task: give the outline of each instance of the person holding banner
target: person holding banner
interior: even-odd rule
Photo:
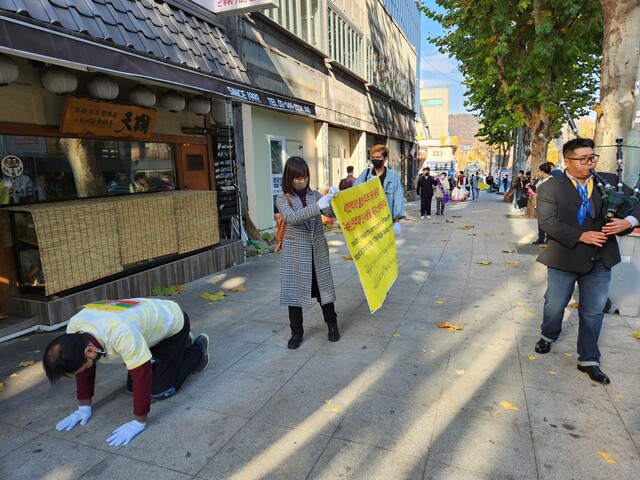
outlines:
[[[392,216],[394,233],[397,236],[401,235],[401,231],[400,220],[405,218],[404,211],[404,191],[398,174],[391,170],[386,168],[385,163],[388,158],[388,149],[385,145],[377,144],[370,149],[371,162],[374,168],[367,168],[361,172],[356,181],[355,186],[361,184],[377,176],[380,180],[382,184]]]
[[[306,161],[301,157],[295,156],[288,159],[285,164],[281,183],[283,194],[276,196],[276,205],[280,214],[287,225],[282,244],[280,304],[288,306],[291,336],[288,342],[288,349],[298,349],[303,339],[303,307],[311,306],[311,298],[315,298],[320,303],[324,319],[327,324],[329,341],[336,342],[340,339],[334,303],[336,297],[330,265],[328,247],[324,233],[321,215],[336,218],[329,201],[340,191],[335,187],[330,187],[328,194],[323,196],[319,192],[309,189],[310,172]]]

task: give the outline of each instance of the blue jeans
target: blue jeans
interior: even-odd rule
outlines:
[[[517,204],[518,200],[520,200],[524,195],[524,191],[522,190],[514,190],[513,204],[513,208],[516,209],[520,209],[520,208]]]
[[[606,268],[601,261],[596,261],[591,271],[587,273],[568,272],[548,267],[548,281],[543,312],[542,333],[542,338],[550,342],[557,340],[561,332],[564,310],[570,299],[577,281],[579,292],[579,325],[577,349],[579,355],[578,364],[582,366],[588,366],[599,365],[600,353],[598,346],[598,341],[604,315],[603,311],[607,302],[609,285],[611,276],[611,269]]]

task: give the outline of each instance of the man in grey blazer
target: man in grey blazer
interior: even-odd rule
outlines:
[[[551,179],[540,186],[537,200],[537,215],[539,226],[549,236],[548,246],[539,256],[537,260],[547,266],[547,287],[544,304],[541,339],[536,344],[535,351],[541,355],[551,351],[551,343],[558,339],[561,332],[563,315],[577,282],[579,290],[578,370],[587,373],[592,380],[607,384],[611,382],[600,368],[600,355],[598,340],[604,315],[603,311],[607,300],[612,267],[621,261],[616,235],[629,232],[640,223],[640,202],[625,219],[614,218],[605,223],[602,194],[597,187],[592,174],[599,157],[594,154],[594,142],[590,139],[577,138],[564,144],[563,155],[566,165],[564,173]],[[601,174],[613,184],[617,183],[617,178],[611,174]],[[630,194],[632,189],[624,185],[625,193]]]

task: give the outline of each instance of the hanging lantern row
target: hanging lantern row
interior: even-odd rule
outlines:
[[[71,71],[60,67],[49,67],[41,73],[41,85],[48,92],[60,95],[73,93],[78,87],[78,79]],[[184,110],[185,106],[193,113],[199,115],[206,115],[211,109],[210,100],[203,96],[194,96],[187,102],[184,96],[175,90],[169,90],[159,97],[159,102],[162,107],[172,112],[178,112]],[[85,84],[89,93],[93,98],[104,100],[114,100],[120,93],[119,86],[116,80],[104,74],[96,74]],[[145,85],[138,84],[129,90],[127,97],[129,102],[135,105],[146,107],[153,107],[157,100],[155,92]],[[19,69],[17,64],[10,56],[0,53],[0,88],[16,81],[19,75]]]

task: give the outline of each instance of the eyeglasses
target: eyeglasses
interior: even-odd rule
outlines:
[[[594,164],[598,162],[599,158],[600,155],[595,154],[588,157],[575,158],[567,157],[563,157],[567,160],[574,160],[579,161],[581,165],[586,165],[592,163]]]

